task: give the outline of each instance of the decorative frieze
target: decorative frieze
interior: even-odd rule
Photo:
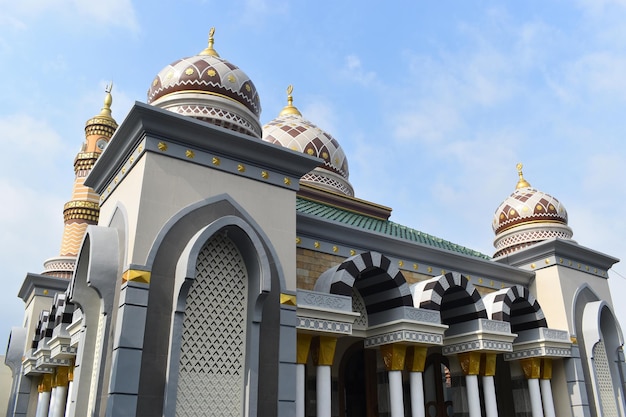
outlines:
[[[407,330],[400,330],[398,331],[390,332],[366,338],[363,345],[367,348],[393,343],[403,342],[408,343],[416,343],[432,345],[441,345],[443,341],[443,336],[439,334]]]

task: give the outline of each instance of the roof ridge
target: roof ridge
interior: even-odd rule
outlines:
[[[484,259],[491,259],[491,257],[480,252],[467,247],[396,222],[389,220],[384,220],[358,213],[351,212],[344,209],[319,202],[297,197],[296,204],[296,211],[334,221],[362,229],[373,231],[402,239],[424,244],[432,247],[436,247],[467,255]],[[338,212],[343,214],[337,217]]]

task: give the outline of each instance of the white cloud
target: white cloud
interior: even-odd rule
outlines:
[[[351,54],[345,57],[345,65],[342,70],[342,74],[347,78],[352,81],[367,87],[376,81],[376,73],[373,71],[369,71],[364,68],[362,64],[361,60],[356,54]]]
[[[89,22],[89,25],[98,24],[105,26],[123,27],[137,33],[139,26],[134,8],[130,0],[85,1],[81,0],[60,0],[52,2],[45,0],[24,0],[18,1],[0,0],[0,5],[3,15],[0,19],[0,25],[15,30],[28,30],[36,20],[43,17],[48,21],[56,21],[71,22],[73,27],[81,24],[79,22]]]

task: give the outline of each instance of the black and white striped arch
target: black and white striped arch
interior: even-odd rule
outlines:
[[[525,330],[541,327],[548,327],[544,314],[539,303],[526,287],[520,285],[516,285],[496,292],[493,296],[493,303],[490,307],[491,315],[491,319],[510,322],[511,326],[511,332],[516,333]]]
[[[400,270],[383,254],[376,252],[366,252],[347,259],[342,263],[326,271],[318,278],[314,290],[317,291],[348,296],[352,296],[354,289],[358,292],[364,301],[368,315],[377,313],[401,306],[413,306],[413,301],[410,290],[406,281]]]
[[[482,318],[487,318],[487,314],[481,297],[476,289],[465,276],[456,272],[449,272],[445,274],[419,283],[412,286],[413,295],[415,302],[415,307],[439,311],[441,315],[442,324],[450,325]]]

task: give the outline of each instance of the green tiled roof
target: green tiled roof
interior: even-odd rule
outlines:
[[[369,231],[376,232],[418,243],[467,255],[484,259],[491,259],[489,256],[463,246],[455,244],[451,242],[387,220],[383,220],[352,212],[335,207],[301,198],[297,198],[296,205],[297,212],[307,214],[334,221]]]

